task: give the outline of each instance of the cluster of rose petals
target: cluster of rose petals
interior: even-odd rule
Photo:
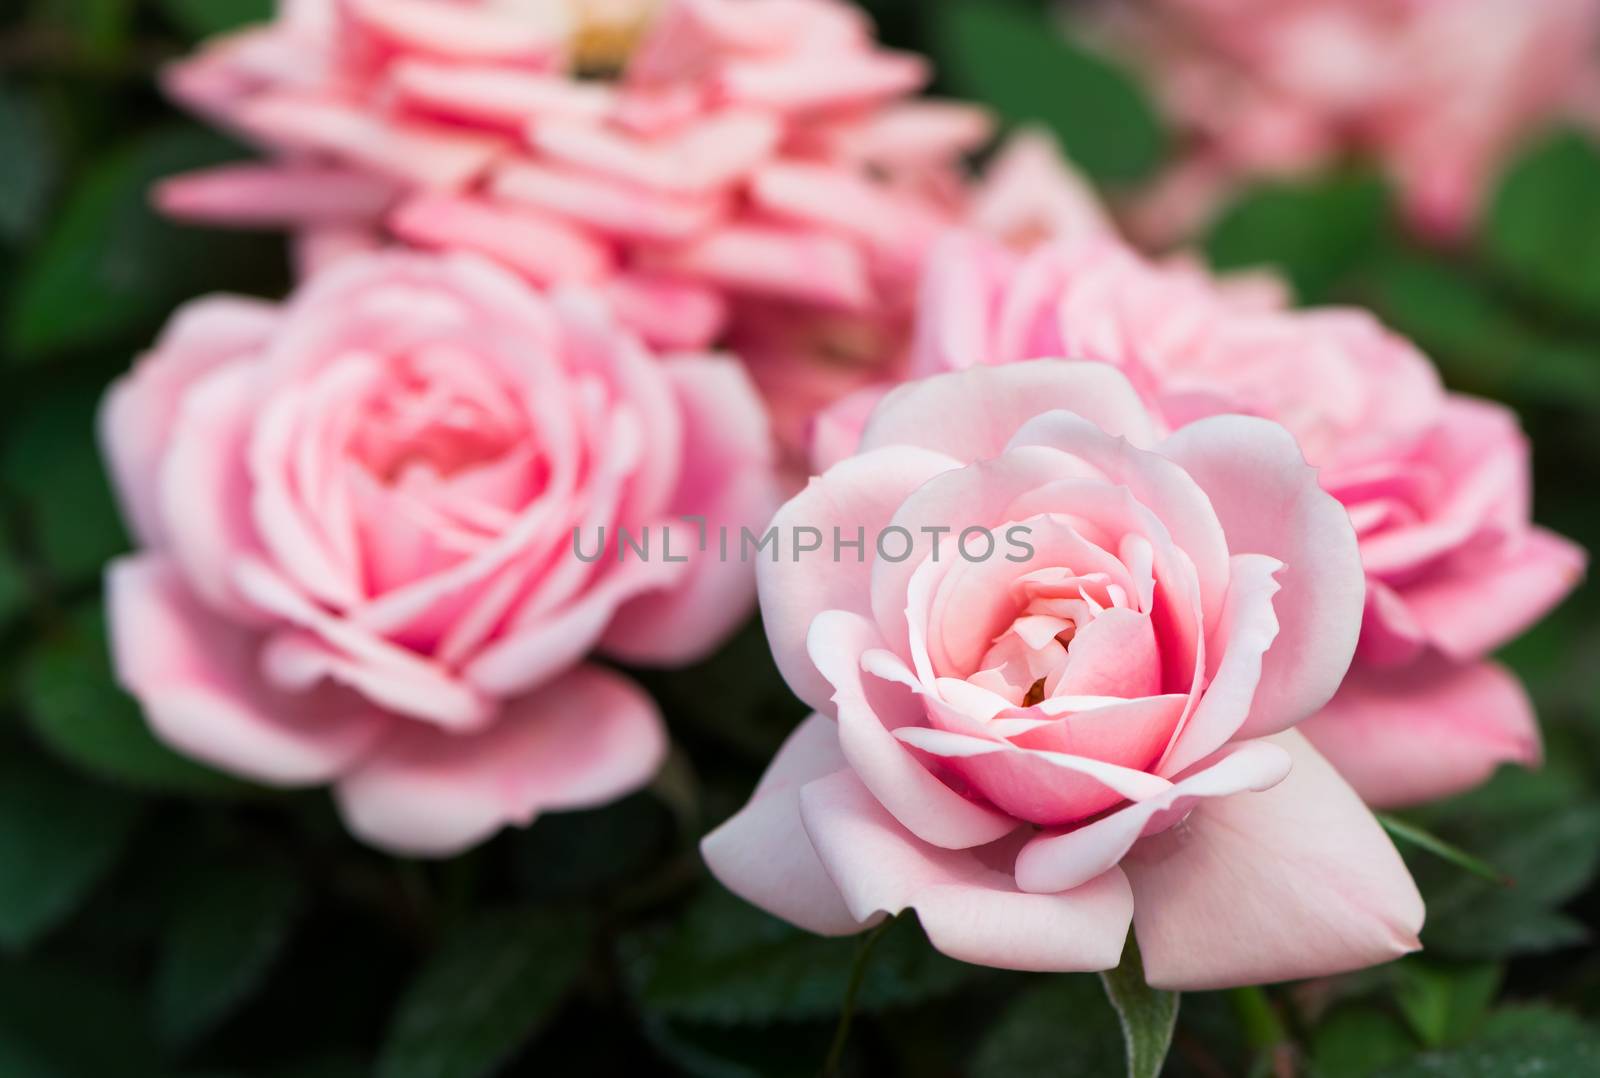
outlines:
[[[411,855],[452,854],[542,810],[601,804],[648,781],[666,748],[655,703],[628,678],[587,661],[592,650],[642,664],[687,662],[713,649],[755,602],[748,568],[695,556],[697,514],[713,526],[758,526],[778,502],[761,402],[740,365],[725,357],[654,357],[589,294],[540,295],[507,271],[469,255],[363,255],[321,272],[283,306],[239,298],[201,299],[180,312],[154,349],[108,393],[101,416],[102,447],[141,550],[110,567],[108,603],[116,671],[163,741],[209,764],[276,786],[332,784],[349,828],[368,842]],[[636,537],[672,528],[675,558],[613,557],[620,526]]]
[[[1337,699],[1302,729],[1372,803],[1390,805],[1425,801],[1476,785],[1501,762],[1537,763],[1540,737],[1529,703],[1512,675],[1485,657],[1545,616],[1580,580],[1587,559],[1579,547],[1531,523],[1529,447],[1514,415],[1503,406],[1445,391],[1427,358],[1362,311],[1329,308],[1292,311],[1255,281],[1219,283],[1189,266],[1155,266],[1111,238],[1051,245],[1022,257],[979,238],[950,238],[930,262],[912,367],[918,373],[1057,356],[1111,363],[1125,373],[1171,431],[1207,415],[1238,413],[1268,417],[1289,429],[1355,527],[1367,576],[1367,609],[1357,663]],[[847,451],[860,422],[843,406],[822,421],[828,453]]]
[[[762,613],[778,664],[794,691],[819,712],[790,737],[746,807],[703,842],[712,872],[746,899],[813,931],[841,935],[912,907],[936,947],[964,961],[1023,970],[1097,970],[1117,965],[1132,923],[1151,985],[1201,989],[1332,973],[1380,962],[1415,948],[1422,903],[1398,855],[1358,796],[1291,727],[1323,706],[1341,682],[1360,633],[1363,575],[1352,526],[1283,427],[1251,416],[1208,417],[1166,437],[1128,380],[1107,364],[1049,360],[936,375],[895,389],[875,409],[858,447],[778,511],[779,554],[758,564]],[[834,538],[816,554],[798,540],[803,528]]]
[[[312,262],[390,238],[419,247],[476,251],[541,284],[575,282],[603,288],[623,319],[656,345],[699,348],[722,337],[748,301],[868,317],[902,307],[926,249],[964,199],[959,160],[989,136],[988,118],[976,107],[909,99],[929,76],[923,58],[877,48],[866,16],[844,0],[669,0],[656,6],[615,79],[580,78],[567,5],[532,0],[294,0],[272,24],[215,41],[168,72],[173,96],[267,149],[272,161],[179,178],[164,185],[159,200],[170,213],[213,221],[290,227],[308,239]]]
[[[1162,243],[1191,235],[1236,186],[1254,177],[1299,174],[1353,153],[1373,156],[1398,185],[1409,219],[1421,232],[1442,239],[1456,239],[1472,226],[1487,190],[1509,154],[1540,125],[1565,115],[1587,123],[1596,119],[1600,4],[1597,0],[1108,0],[1089,9],[1088,28],[1146,71],[1182,143],[1179,159],[1134,206],[1130,225],[1144,238]]]

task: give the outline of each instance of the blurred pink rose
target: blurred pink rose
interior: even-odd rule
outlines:
[[[1474,786],[1502,762],[1538,763],[1541,745],[1532,710],[1513,677],[1484,657],[1537,621],[1577,585],[1587,560],[1581,548],[1531,523],[1529,450],[1514,416],[1502,406],[1445,392],[1427,358],[1362,311],[1338,309],[1286,310],[1279,290],[1259,279],[1216,281],[1190,266],[1155,266],[1111,238],[1045,247],[1024,258],[979,238],[953,237],[930,262],[912,368],[917,374],[1050,356],[1111,362],[1126,374],[1170,431],[1210,414],[1241,413],[1271,418],[1287,427],[1354,523],[1367,576],[1367,610],[1357,664],[1343,692],[1302,729],[1372,803],[1390,806],[1427,800]],[[830,454],[849,452],[860,431],[860,407],[846,404],[819,420]],[[1422,751],[1444,741],[1449,750]]]
[[[734,361],[696,355],[658,360],[610,322],[599,302],[580,294],[544,298],[501,269],[467,256],[390,255],[354,258],[316,277],[283,307],[234,297],[199,300],[180,313],[154,350],[108,393],[101,416],[102,442],[128,518],[145,549],[110,568],[109,607],[116,669],[158,735],[179,751],[273,786],[332,783],[349,828],[368,842],[408,854],[449,855],[542,811],[604,803],[645,783],[661,761],[666,739],[653,701],[627,678],[585,660],[593,650],[635,663],[681,663],[706,653],[747,614],[755,591],[746,566],[709,559],[578,558],[618,529],[671,531],[679,556],[695,549],[696,528],[677,517],[701,513],[710,524],[759,525],[777,504],[767,432],[753,388]]]
[[[1043,361],[934,376],[893,390],[872,414],[858,452],[830,469],[778,512],[779,552],[758,565],[763,619],[780,668],[797,694],[820,711],[789,739],[746,807],[703,842],[713,873],[739,895],[814,932],[847,934],[902,908],[914,908],[935,947],[966,961],[1021,970],[1100,970],[1118,964],[1131,919],[1151,984],[1167,988],[1209,988],[1334,973],[1381,962],[1416,948],[1423,905],[1400,859],[1360,799],[1291,727],[1324,705],[1341,682],[1359,634],[1363,588],[1355,537],[1343,509],[1320,488],[1287,430],[1242,415],[1202,419],[1165,438],[1128,380],[1107,364]],[[804,529],[864,547],[803,552]]]
[[[615,13],[617,3],[577,5],[524,0],[308,0],[285,6],[274,23],[212,42],[167,73],[174,97],[262,146],[274,160],[174,179],[161,187],[158,200],[170,213],[207,221],[287,227],[314,241],[331,231],[343,242],[309,244],[308,257],[349,250],[351,234],[487,255],[539,283],[576,281],[609,289],[621,315],[653,344],[698,348],[720,337],[732,309],[754,300],[866,316],[902,303],[926,248],[963,202],[960,158],[989,137],[988,117],[973,106],[909,100],[928,77],[922,58],[877,48],[866,16],[843,0],[669,0]],[[585,78],[584,33],[608,22],[624,26],[625,67],[613,78]]]
[[[1410,220],[1424,234],[1453,240],[1472,227],[1491,183],[1508,155],[1542,124],[1565,115],[1593,121],[1600,26],[1600,0],[1106,0],[1088,10],[1086,30],[1134,60],[1154,81],[1158,98],[1182,139],[1180,158],[1134,205],[1129,224],[1141,238],[1162,244],[1194,233],[1235,187],[1255,177],[1292,175],[1334,163],[1349,153],[1374,156],[1396,182]]]

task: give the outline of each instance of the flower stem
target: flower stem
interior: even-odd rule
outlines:
[[[847,987],[834,1037],[821,1072],[824,1078],[832,1078],[839,1073],[839,1069],[852,1024],[856,1000],[867,969],[871,951],[878,940],[896,919],[890,916],[878,924],[865,936],[858,950]]]

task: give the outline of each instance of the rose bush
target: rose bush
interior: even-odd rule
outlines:
[[[1474,786],[1502,762],[1537,763],[1541,744],[1532,709],[1512,675],[1484,657],[1540,619],[1578,583],[1586,564],[1583,549],[1531,523],[1529,449],[1514,415],[1503,406],[1444,391],[1428,358],[1362,311],[1339,309],[1291,310],[1259,279],[1219,283],[1188,266],[1156,266],[1104,235],[1084,243],[1051,245],[1023,258],[978,238],[951,238],[931,261],[911,369],[918,374],[1055,355],[1111,363],[1126,374],[1169,431],[1210,414],[1233,412],[1265,416],[1287,427],[1354,523],[1367,576],[1367,612],[1356,666],[1342,694],[1302,729],[1371,802],[1387,806],[1424,801]],[[837,455],[860,431],[860,407],[841,407],[823,420],[824,452]]]
[[[318,275],[283,306],[224,296],[184,308],[152,352],[110,390],[101,413],[102,446],[141,551],[110,566],[107,597],[117,672],[163,741],[210,764],[276,786],[332,783],[348,827],[365,840],[398,852],[452,854],[542,810],[603,803],[648,781],[666,749],[655,702],[623,676],[586,661],[592,649],[636,663],[682,663],[708,652],[742,619],[755,598],[748,568],[711,559],[614,558],[618,527],[672,535],[681,558],[696,544],[688,513],[729,525],[759,524],[777,503],[767,433],[759,401],[740,367],[725,357],[653,358],[587,294],[539,295],[503,270],[471,257],[392,254],[360,257]],[[588,551],[604,536],[607,557],[576,557],[574,528]]]
[[[1341,682],[1360,633],[1363,576],[1354,530],[1281,425],[1241,415],[1204,418],[1166,437],[1126,378],[1106,364],[1046,361],[938,375],[894,389],[873,412],[859,446],[778,511],[779,550],[758,564],[762,613],[778,665],[794,691],[819,712],[790,737],[745,808],[703,841],[705,859],[728,888],[816,933],[843,934],[912,907],[936,947],[963,960],[1023,970],[1097,970],[1117,965],[1131,919],[1153,986],[1203,988],[1331,973],[1381,962],[1416,947],[1422,904],[1399,857],[1359,798],[1291,727],[1323,706]],[[810,552],[811,530],[833,540]]]

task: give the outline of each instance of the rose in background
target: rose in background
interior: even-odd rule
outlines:
[[[879,48],[864,12],[839,0],[669,0],[612,20],[638,31],[608,36],[621,69],[611,78],[586,78],[582,20],[615,6],[533,3],[505,0],[302,0],[284,5],[274,23],[216,40],[169,71],[166,86],[178,101],[262,147],[272,160],[175,178],[157,193],[167,212],[199,221],[293,229],[307,266],[392,239],[418,247],[478,251],[540,284],[572,281],[603,289],[624,321],[661,347],[701,347],[720,340],[751,364],[792,444],[812,411],[794,402],[830,399],[881,375],[902,354],[912,291],[923,257],[939,231],[973,211],[961,158],[991,135],[984,109],[911,98],[930,75],[923,57]]]
[[[1291,431],[1326,489],[1346,508],[1357,533],[1367,580],[1367,609],[1356,663],[1340,694],[1302,729],[1371,803],[1388,806],[1423,802],[1475,786],[1503,762],[1538,764],[1541,741],[1530,703],[1511,673],[1485,657],[1539,620],[1579,582],[1587,559],[1580,547],[1531,523],[1529,448],[1513,413],[1501,405],[1444,391],[1428,358],[1361,310],[1329,308],[1288,310],[1269,280],[1244,278],[1220,282],[1185,264],[1157,266],[1111,238],[1052,245],[1023,257],[977,237],[949,239],[930,263],[912,369],[919,374],[1056,356],[1112,363],[1132,381],[1166,430],[1178,430],[1208,414],[1238,413],[1268,417]],[[851,401],[823,417],[818,450],[835,456],[859,438],[862,407]]]
[[[1529,131],[1562,117],[1593,123],[1600,103],[1600,2],[1585,0],[1102,0],[1072,14],[1075,28],[1135,63],[1153,87],[1180,140],[1177,161],[1130,204],[1129,227],[1140,240],[1162,245],[1193,236],[1236,188],[1255,178],[1297,176],[1359,154],[1374,157],[1397,184],[1409,222],[1421,233],[1440,240],[1459,239],[1474,223],[1489,185]]]
[[[283,306],[227,296],[196,301],[177,316],[156,347],[114,385],[101,410],[102,444],[128,519],[143,548],[108,570],[108,611],[118,678],[143,706],[150,725],[172,747],[231,772],[282,787],[332,783],[346,824],[361,838],[398,853],[450,855],[541,811],[602,804],[649,781],[667,744],[655,702],[624,676],[587,661],[592,650],[629,662],[677,664],[710,652],[744,617],[755,599],[748,566],[690,557],[582,559],[574,555],[574,529],[592,546],[597,536],[673,529],[676,557],[693,553],[696,529],[677,518],[702,514],[712,526],[760,525],[777,504],[766,423],[750,381],[731,359],[704,356],[656,357],[617,327],[597,298],[537,293],[504,270],[470,256],[365,255],[320,272]]]
[[[784,550],[758,565],[763,618],[779,666],[796,694],[819,711],[788,740],[746,807],[702,843],[713,872],[735,893],[810,930],[837,936],[913,907],[935,947],[966,961],[1021,970],[1101,970],[1118,965],[1131,919],[1152,986],[1207,988],[1326,974],[1383,962],[1415,948],[1423,906],[1400,858],[1358,796],[1292,727],[1324,705],[1341,682],[1360,632],[1363,581],[1355,534],[1342,507],[1319,487],[1288,430],[1265,420],[1234,415],[1200,420],[1165,438],[1128,379],[1106,364],[1045,361],[932,376],[892,391],[873,412],[858,450],[816,479],[775,517]],[[801,527],[867,542],[859,556],[807,558],[788,534]],[[982,536],[1027,537],[1018,554]]]

